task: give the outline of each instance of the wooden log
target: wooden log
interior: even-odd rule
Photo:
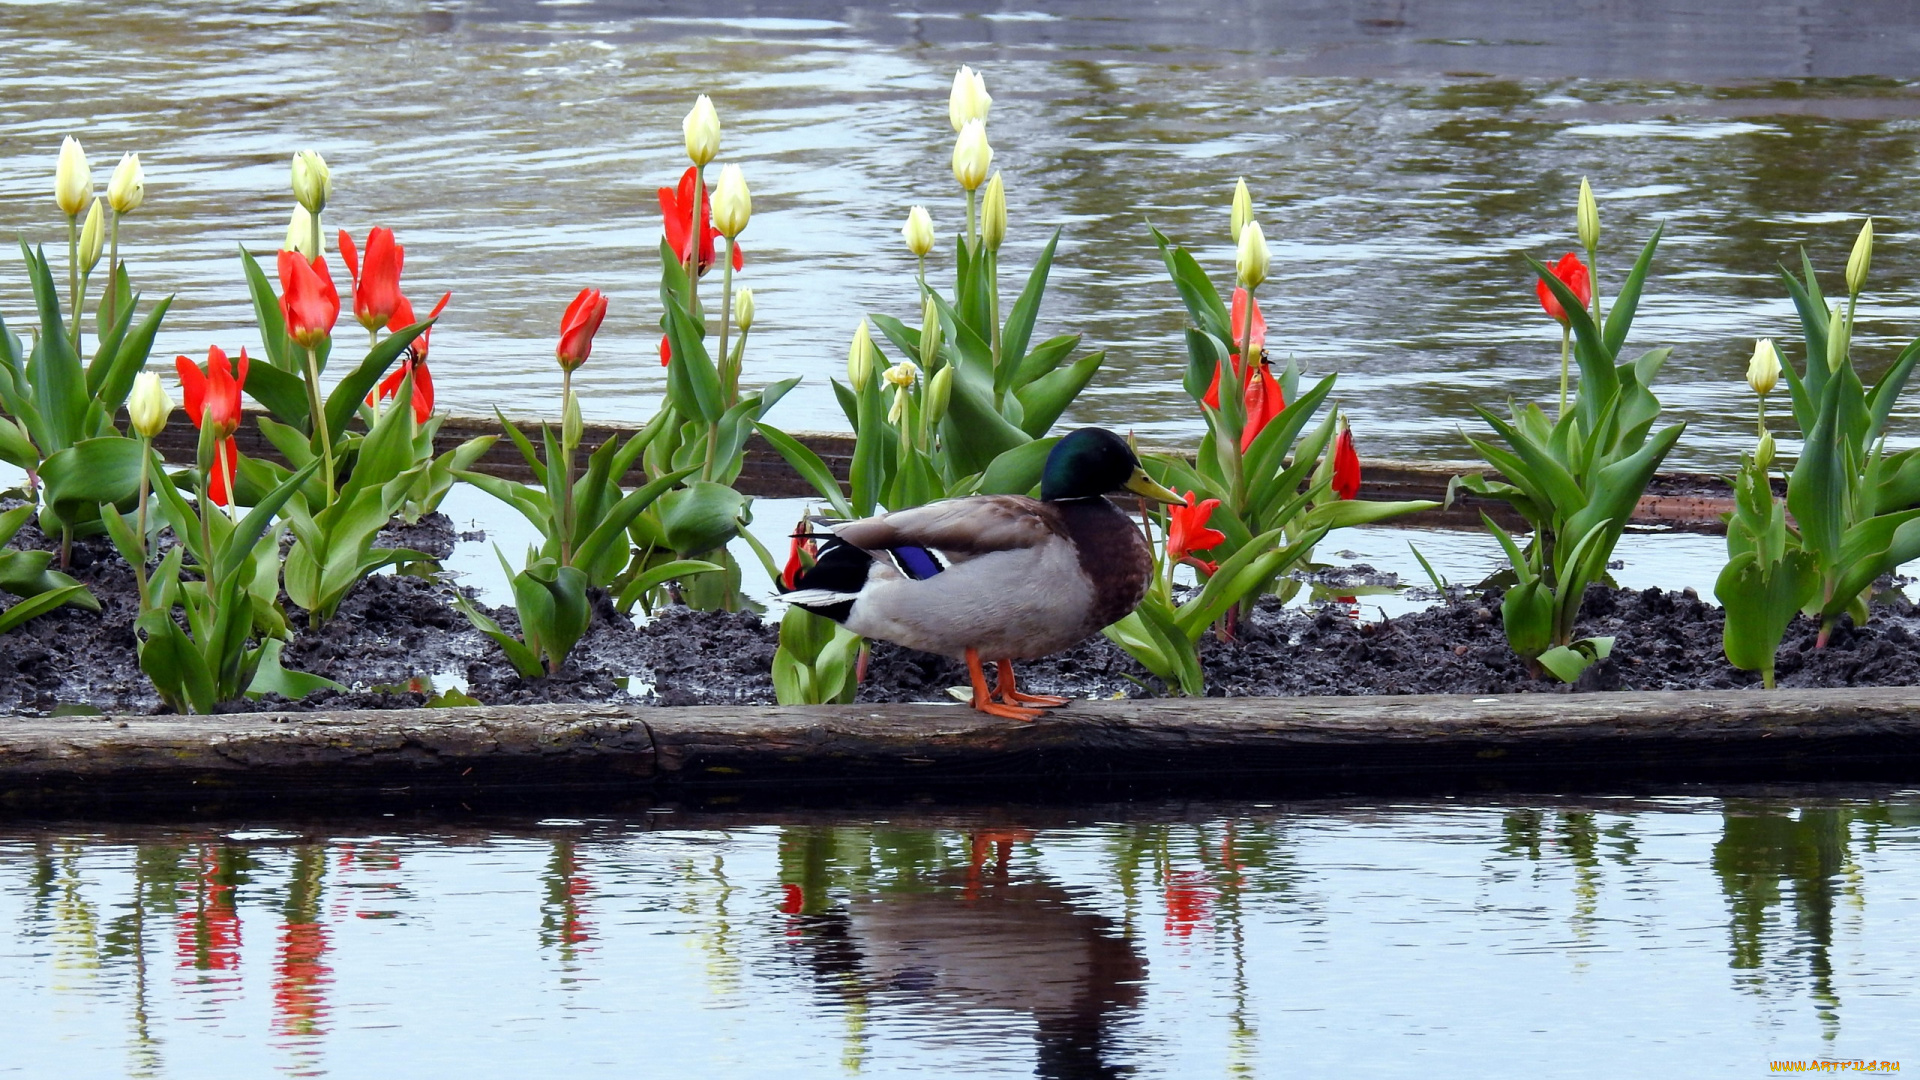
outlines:
[[[1913,779],[1920,770],[1920,688],[1825,690],[1222,699],[1077,702],[1032,724],[996,720],[956,705],[660,708],[576,705],[170,717],[0,718],[0,805],[21,808],[58,797],[271,798],[368,792],[459,795],[506,791],[753,789],[1016,786],[1031,790],[1064,790],[1076,781],[1174,781],[1193,788],[1249,779],[1276,793],[1308,785],[1415,787],[1574,778],[1589,784],[1637,780]]]
[[[1731,488],[1723,477],[1696,473],[1662,473],[1655,478],[1636,508],[1631,524],[1647,528],[1718,534],[1725,530],[1719,515],[1733,511]],[[1362,499],[1377,501],[1425,499],[1446,503],[1450,479],[1460,474],[1485,473],[1494,480],[1499,476],[1473,460],[1411,462],[1388,459],[1362,459]],[[765,440],[754,434],[747,443],[743,471],[735,486],[744,494],[767,497],[807,497],[816,493]],[[1395,523],[1418,527],[1479,529],[1483,509],[1509,529],[1524,524],[1502,501],[1480,499],[1460,491],[1451,507],[1398,518]],[[844,488],[852,456],[853,435],[845,433],[803,431],[790,434],[818,455]],[[513,445],[502,438],[475,466],[478,472],[532,484],[533,475]],[[436,452],[443,452],[477,436],[503,434],[495,419],[448,416],[436,435]],[[168,461],[191,462],[197,447],[197,430],[177,412],[154,443]],[[244,422],[236,437],[244,454],[286,463],[253,422]],[[596,424],[585,427],[583,445],[594,448],[609,438],[628,436],[638,429],[631,426]],[[1182,457],[1190,452],[1179,447],[1143,447],[1143,452]],[[637,476],[628,476],[629,486],[640,482]]]

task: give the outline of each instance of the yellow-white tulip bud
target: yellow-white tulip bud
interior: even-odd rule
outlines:
[[[313,240],[312,217],[303,205],[296,204],[292,212],[284,241],[280,250],[301,252],[310,261],[318,256],[319,252],[313,250]]]
[[[923,302],[922,328],[920,340],[922,362],[930,368],[936,363],[943,340],[943,327],[937,306],[929,295]]]
[[[1837,372],[1838,368],[1847,361],[1851,328],[1842,305],[1836,305],[1830,311],[1827,344],[1827,362],[1830,372]]]
[[[1252,290],[1266,280],[1270,266],[1270,254],[1262,229],[1257,221],[1249,221],[1239,234],[1236,269],[1239,286]]]
[[[746,228],[751,216],[751,200],[750,193],[739,166],[731,164],[724,167],[713,195],[712,222],[717,229],[731,240]]]
[[[323,212],[331,196],[331,181],[330,170],[322,156],[313,150],[303,150],[293,155],[291,163],[291,187],[296,201],[311,214],[317,215]]]
[[[112,174],[107,193],[108,203],[117,214],[124,215],[139,209],[144,200],[144,173],[137,153],[126,153]]]
[[[964,189],[971,192],[979,188],[986,179],[994,152],[988,142],[983,121],[976,119],[967,122],[957,137],[952,157],[952,167],[955,178]]]
[[[938,424],[945,416],[950,402],[954,368],[949,364],[936,372],[929,381],[926,396],[926,412],[929,423]]]
[[[1586,178],[1582,177],[1577,204],[1576,222],[1578,236],[1581,244],[1590,251],[1597,248],[1600,234],[1600,227],[1596,201]]]
[[[1856,239],[1846,267],[1846,282],[1850,296],[1856,296],[1863,291],[1869,271],[1873,244],[1873,230],[1872,219],[1868,217]]]
[[[688,158],[697,166],[703,168],[715,158],[720,147],[721,125],[717,112],[708,96],[704,94],[698,96],[695,104],[683,120],[683,131]]]
[[[988,184],[983,195],[980,213],[980,230],[981,238],[987,250],[997,252],[1003,242],[1007,228],[1007,213],[1004,183],[1000,172],[995,172]]]
[[[1773,341],[1769,339],[1758,339],[1747,370],[1747,380],[1756,393],[1763,396],[1769,393],[1776,387],[1782,372],[1780,360]]]
[[[63,142],[56,167],[55,188],[56,201],[61,211],[71,218],[76,217],[87,209],[88,203],[93,196],[93,185],[89,163],[80,142],[72,136],[67,136]]]
[[[916,205],[910,208],[907,218],[901,230],[902,235],[910,251],[917,257],[924,258],[932,249],[937,241],[930,216],[924,207]]]
[[[156,437],[165,427],[174,403],[166,391],[157,372],[145,371],[137,376],[127,400],[130,423],[136,433],[148,439]]]
[[[848,371],[849,383],[856,392],[863,392],[871,382],[874,371],[876,350],[872,342],[867,321],[863,317],[854,333],[848,357]]]
[[[80,233],[78,247],[78,264],[82,274],[89,274],[95,268],[104,250],[105,238],[103,204],[99,198],[94,198]]]
[[[1236,242],[1246,224],[1254,219],[1254,211],[1249,189],[1242,177],[1237,182],[1232,201],[1231,218],[1231,236]]]
[[[733,309],[734,320],[739,329],[744,332],[750,329],[754,321],[755,311],[753,289],[744,287],[735,294]]]
[[[961,132],[970,121],[977,121],[985,124],[993,100],[986,90],[983,76],[964,64],[956,74],[950,93],[949,104],[949,117],[951,126],[956,133]]]

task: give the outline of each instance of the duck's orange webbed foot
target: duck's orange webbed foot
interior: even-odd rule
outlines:
[[[1022,708],[1010,703],[1004,704],[993,700],[988,688],[985,674],[977,650],[968,648],[965,655],[973,691],[971,707],[992,716],[1015,720],[1030,721],[1036,720],[1042,713],[1036,709]]]
[[[1011,660],[1003,659],[998,662],[998,683],[1000,700],[1009,705],[1020,703],[1030,704],[1042,708],[1053,708],[1067,705],[1071,699],[1053,695],[1041,695],[1022,693],[1017,689]]]

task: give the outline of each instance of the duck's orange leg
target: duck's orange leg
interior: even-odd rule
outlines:
[[[1043,708],[1059,707],[1068,704],[1070,699],[1052,695],[1035,695],[1018,692],[1011,661],[1007,659],[1000,659],[998,663],[998,690],[1001,700],[1010,705],[1021,703],[1029,704]]]
[[[967,648],[965,654],[974,696],[970,704],[975,709],[1000,718],[1030,721],[1037,719],[1041,714],[1038,710],[1023,708],[1010,704],[1004,704],[993,701],[987,685],[985,673],[977,649]]]

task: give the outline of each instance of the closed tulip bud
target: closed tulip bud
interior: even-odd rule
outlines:
[[[956,74],[950,93],[949,104],[949,117],[951,126],[956,133],[963,131],[967,123],[974,121],[985,123],[993,100],[986,90],[983,76],[964,64]]]
[[[163,430],[175,405],[166,391],[157,372],[148,371],[137,375],[127,401],[130,423],[135,432],[146,439],[154,438]]]
[[[1001,173],[996,171],[985,189],[981,208],[980,231],[982,240],[988,251],[998,251],[1004,239],[1007,227],[1007,211],[1004,185]]]
[[[577,393],[568,393],[563,404],[562,434],[565,446],[579,447],[584,433],[584,424]]]
[[[743,288],[735,294],[733,306],[734,321],[743,333],[750,330],[754,320],[755,310],[753,289]]]
[[[125,215],[137,210],[144,202],[144,173],[137,153],[126,153],[112,174],[107,193],[108,202],[116,214]]]
[[[315,248],[311,215],[304,206],[296,204],[292,212],[286,234],[280,250],[298,252],[310,260],[317,257],[319,253]]]
[[[1760,435],[1755,454],[1755,463],[1763,471],[1769,469],[1774,459],[1776,450],[1775,440],[1770,431],[1763,430]]]
[[[994,152],[988,142],[983,121],[969,120],[957,137],[952,157],[952,167],[955,178],[964,189],[971,192],[979,188],[986,179]]]
[[[322,156],[313,150],[303,150],[293,155],[291,163],[291,187],[296,201],[311,214],[321,214],[331,198],[331,183],[330,170]]]
[[[923,207],[917,205],[910,208],[906,221],[900,231],[910,251],[917,257],[924,258],[932,249],[937,241],[929,213]]]
[[[82,274],[90,274],[100,260],[105,245],[103,205],[100,199],[94,198],[79,236],[78,263]]]
[[[1846,282],[1850,296],[1856,296],[1863,291],[1870,268],[1873,243],[1873,230],[1872,219],[1868,217],[1856,239],[1846,267]]]
[[[63,142],[56,167],[55,188],[56,201],[61,211],[72,219],[86,210],[94,191],[89,163],[80,142],[72,136],[67,136]]]
[[[1847,360],[1851,329],[1842,306],[1836,304],[1830,312],[1827,342],[1827,362],[1830,372],[1836,372]]]
[[[1577,204],[1576,222],[1578,236],[1582,246],[1591,251],[1597,248],[1600,234],[1600,227],[1596,201],[1586,178],[1582,177]]]
[[[929,423],[937,424],[944,418],[950,402],[954,368],[949,365],[940,369],[929,379],[926,402],[926,410]]]
[[[943,334],[943,327],[937,307],[930,297],[923,303],[923,320],[920,341],[922,363],[931,368],[935,364],[941,349]]]
[[[132,382],[132,393],[127,395],[127,418],[141,438],[152,438],[167,427],[167,417],[173,413],[173,398],[167,397],[167,388],[160,385],[158,371],[142,371]]]
[[[848,375],[850,384],[856,392],[863,392],[872,381],[875,363],[873,346],[867,321],[863,317],[854,333],[848,357]]]
[[[1231,236],[1237,241],[1246,224],[1253,220],[1254,214],[1250,192],[1243,178],[1237,181],[1232,201],[1231,216]]]
[[[1778,354],[1772,339],[1758,339],[1747,370],[1747,380],[1757,394],[1765,396],[1776,387],[1782,371]]]
[[[746,228],[751,216],[751,196],[739,166],[730,164],[723,168],[712,198],[712,223],[720,232],[731,240]]]
[[[1252,290],[1266,280],[1270,266],[1270,255],[1263,231],[1257,221],[1249,221],[1239,234],[1236,267],[1238,281],[1241,287]]]
[[[698,96],[695,104],[683,120],[683,131],[688,158],[698,167],[703,168],[716,157],[720,146],[721,125],[717,112],[708,96],[704,94]]]

